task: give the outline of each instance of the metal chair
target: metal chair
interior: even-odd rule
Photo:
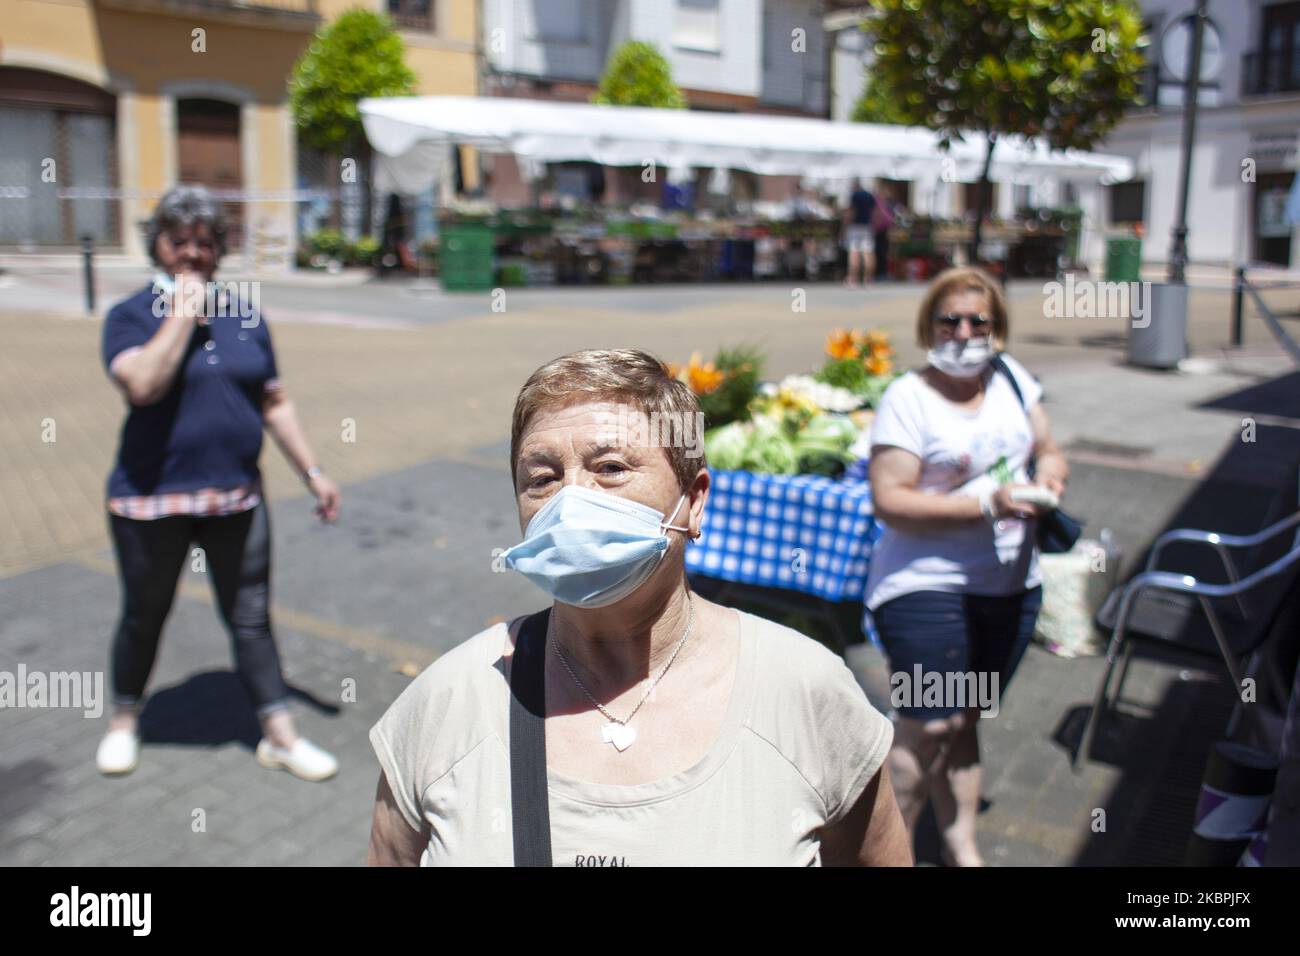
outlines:
[[[1147,591],[1163,591],[1195,597],[1208,624],[1219,653],[1232,679],[1234,699],[1239,700],[1248,660],[1269,635],[1272,619],[1253,620],[1242,596],[1262,582],[1279,577],[1300,563],[1300,530],[1284,554],[1245,577],[1240,577],[1228,549],[1257,547],[1290,528],[1300,528],[1300,510],[1259,532],[1249,535],[1234,535],[1191,529],[1175,529],[1161,535],[1152,546],[1145,569],[1107,599],[1107,607],[1118,592],[1118,610],[1107,652],[1107,665],[1072,765],[1076,773],[1090,752],[1094,735],[1102,717],[1121,696],[1134,642],[1125,638],[1132,610],[1140,593]],[[1204,583],[1189,575],[1154,569],[1161,553],[1172,542],[1208,544],[1220,555],[1229,579],[1227,584]],[[1233,598],[1242,618],[1252,624],[1245,641],[1239,641],[1235,652],[1210,599]],[[1121,647],[1123,651],[1119,680],[1113,703],[1110,697],[1110,685]],[[1187,650],[1175,641],[1147,638],[1151,642]]]

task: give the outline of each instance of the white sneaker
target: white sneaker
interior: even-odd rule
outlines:
[[[336,775],[339,763],[333,756],[304,738],[299,737],[289,749],[277,747],[266,737],[259,742],[256,752],[256,758],[259,765],[268,769],[285,769],[304,780],[320,781]]]
[[[131,730],[117,729],[108,732],[101,741],[97,750],[96,759],[97,766],[100,772],[107,775],[117,775],[129,773],[138,766],[140,739],[137,733]]]

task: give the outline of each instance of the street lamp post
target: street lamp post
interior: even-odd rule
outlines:
[[[1195,133],[1203,37],[1207,14],[1208,0],[1198,0],[1196,9],[1189,64],[1185,84],[1180,165],[1180,182],[1177,220],[1173,229],[1168,273],[1169,283],[1185,285],[1185,268],[1187,260],[1187,210],[1189,195],[1191,159]]]

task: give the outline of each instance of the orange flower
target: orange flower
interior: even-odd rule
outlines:
[[[704,395],[715,391],[722,383],[725,378],[725,373],[717,370],[713,361],[702,365],[699,352],[692,354],[687,370],[688,382],[693,392],[697,395]]]
[[[874,351],[880,348],[888,349],[888,335],[880,330],[873,330],[864,334],[863,338],[866,349]]]
[[[858,357],[858,346],[855,340],[855,333],[845,331],[841,329],[836,329],[827,337],[826,352],[832,359],[851,359]]]
[[[891,369],[891,363],[888,358],[873,355],[865,361],[865,368],[873,376],[885,375],[889,373]]]

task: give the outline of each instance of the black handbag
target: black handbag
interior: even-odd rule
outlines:
[[[1065,553],[1070,551],[1082,535],[1084,523],[1064,512],[1059,507],[1037,519],[1037,542],[1040,551],[1044,553]],[[1026,414],[1024,397],[1016,380],[999,353],[993,359],[991,363],[996,371],[1005,376]],[[1033,479],[1036,472],[1036,460],[1031,460],[1027,470],[1029,477]]]
[[[549,867],[553,865],[551,842],[544,720],[545,715],[544,664],[545,645],[550,608],[528,617],[521,625],[511,664],[509,738],[514,866]]]

